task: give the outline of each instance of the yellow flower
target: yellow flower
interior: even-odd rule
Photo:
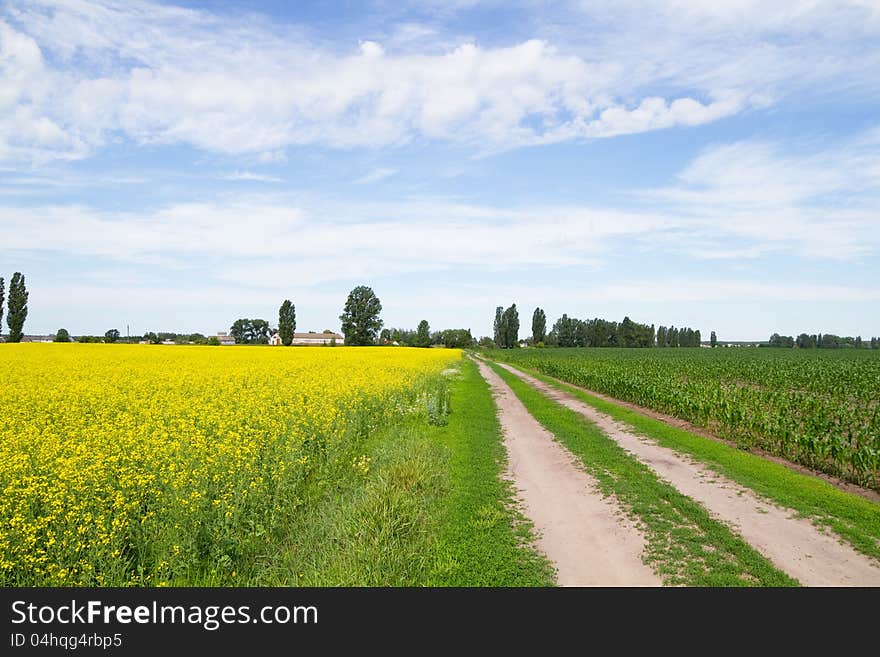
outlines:
[[[277,349],[258,347],[216,348],[86,344],[2,344],[0,352],[0,528],[0,585],[122,585],[167,584],[190,572],[205,571],[229,552],[221,543],[249,540],[253,528],[270,522],[279,499],[297,499],[297,486],[325,458],[353,458],[342,441],[360,439],[395,415],[420,411],[420,384],[435,377],[461,357],[460,351],[395,348]],[[221,538],[215,555],[196,542],[199,535]],[[364,454],[349,461],[357,471],[367,474],[371,461]]]

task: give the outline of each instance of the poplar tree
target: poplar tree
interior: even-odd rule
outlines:
[[[284,346],[290,346],[294,336],[296,325],[295,305],[289,300],[285,300],[280,307],[279,312],[278,332]]]
[[[23,328],[28,312],[27,308],[28,294],[25,284],[25,277],[19,272],[15,272],[10,282],[8,297],[7,323],[11,331],[7,341],[15,343],[20,342],[23,336]]]
[[[532,332],[533,344],[543,343],[546,337],[546,316],[543,310],[538,306],[533,313],[532,326]]]
[[[503,346],[510,348],[515,347],[518,341],[519,322],[518,313],[515,303],[503,312],[502,316],[501,337]]]

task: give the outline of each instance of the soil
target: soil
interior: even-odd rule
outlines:
[[[508,478],[512,481],[522,512],[533,524],[537,534],[537,547],[556,567],[558,584],[565,586],[660,586],[663,582],[642,560],[646,539],[613,498],[603,497],[595,480],[579,467],[574,458],[534,419],[505,382],[482,362],[477,361],[481,374],[488,382],[495,397],[508,455]]]
[[[504,368],[549,397],[589,419],[605,433],[682,493],[699,502],[716,518],[728,524],[777,567],[807,586],[880,586],[880,562],[858,552],[831,533],[827,533],[813,525],[809,520],[795,517],[795,511],[774,505],[747,489],[685,456],[636,434],[627,427],[570,395],[502,363]]]

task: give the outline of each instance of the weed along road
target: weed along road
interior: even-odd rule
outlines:
[[[497,395],[499,419],[504,429],[514,483],[522,493],[526,513],[542,536],[539,546],[559,568],[559,584],[642,585],[679,583],[700,584],[703,576],[711,578],[718,551],[731,550],[742,563],[730,573],[744,583],[757,583],[755,579],[779,577],[777,584],[800,584],[806,586],[880,586],[880,563],[874,554],[859,550],[833,530],[834,521],[818,523],[771,498],[762,495],[679,450],[660,445],[631,426],[618,421],[568,391],[507,365],[480,361],[480,370]],[[646,479],[656,480],[663,505],[698,509],[671,517],[668,527],[658,529],[644,508],[649,492],[637,493],[639,481],[612,476],[603,497],[594,480],[573,462],[578,455],[589,466],[589,456],[576,450],[575,457],[568,451],[577,439],[578,428],[613,442],[620,455]],[[661,547],[678,531],[690,532],[704,544],[677,578],[669,576],[670,559]],[[565,434],[564,423],[557,423],[555,416],[564,417],[576,429]],[[696,522],[685,519],[689,512],[703,517]],[[614,495],[615,486],[628,496],[624,499]],[[869,501],[853,499],[853,504],[870,505]],[[732,548],[733,540],[743,544]],[[607,465],[593,464],[601,470]]]
[[[533,522],[538,534],[538,545],[557,569],[557,583],[566,586],[659,586],[663,581],[641,560],[646,541],[635,525],[626,518],[618,505],[601,494],[594,479],[576,465],[573,457],[532,417],[510,389],[484,362],[478,362],[480,371],[496,395],[499,417],[509,455],[509,474],[520,497],[525,515]]]

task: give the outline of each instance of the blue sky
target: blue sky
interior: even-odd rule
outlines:
[[[214,333],[242,316],[277,320],[278,305],[289,297],[297,306],[298,330],[335,329],[348,290],[369,284],[382,300],[385,326],[413,327],[424,317],[433,328],[468,327],[477,335],[490,334],[495,306],[517,303],[525,336],[535,305],[544,308],[551,323],[562,314],[691,326],[724,339],[764,339],[773,331],[880,335],[880,5],[869,0],[686,0],[575,2],[215,2],[3,1],[0,10],[0,276],[24,271],[31,292],[26,333],[102,333],[109,328]]]

